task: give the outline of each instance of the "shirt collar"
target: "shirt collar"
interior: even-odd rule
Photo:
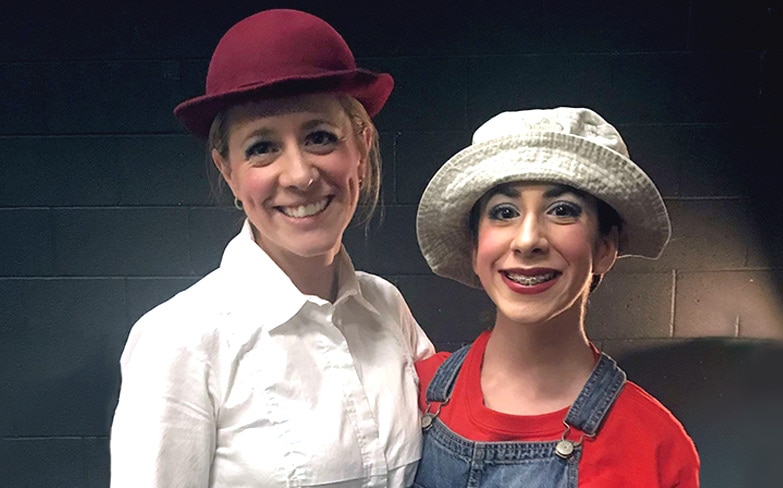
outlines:
[[[230,276],[230,288],[236,300],[231,300],[234,305],[256,317],[262,316],[264,328],[271,330],[285,323],[298,313],[308,301],[316,305],[323,305],[329,302],[319,297],[301,293],[285,273],[255,241],[249,221],[245,220],[240,233],[231,240],[225,250],[219,268]],[[355,269],[343,245],[335,258],[338,272],[338,291],[334,306],[338,307],[352,300],[375,314],[379,314],[376,308],[363,297]]]
[[[338,306],[342,303],[352,299],[376,315],[380,315],[377,309],[363,296],[360,284],[358,280],[357,273],[349,256],[344,246],[341,246],[341,250],[335,258],[337,264],[338,280],[338,290],[335,305]]]

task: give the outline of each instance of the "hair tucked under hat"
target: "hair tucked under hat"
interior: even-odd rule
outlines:
[[[502,113],[490,119],[475,131],[472,144],[449,159],[432,178],[422,195],[417,214],[417,236],[422,253],[435,273],[477,288],[482,287],[471,266],[472,242],[468,225],[470,209],[487,192],[499,184],[513,182],[540,182],[568,185],[597,197],[615,209],[622,221],[619,239],[618,257],[633,255],[657,259],[668,241],[671,233],[668,214],[660,193],[645,172],[630,160],[626,146],[617,130],[591,109],[561,107],[553,109],[541,109]]]
[[[238,22],[224,34],[213,53],[208,70],[205,94],[182,102],[173,111],[187,130],[203,139],[207,138],[212,121],[218,113],[233,105],[257,99],[323,92],[346,93],[359,100],[371,116],[376,115],[384,105],[393,87],[393,79],[388,73],[377,73],[357,67],[352,52],[340,34],[328,23],[309,13],[287,9],[274,9],[257,13]]]

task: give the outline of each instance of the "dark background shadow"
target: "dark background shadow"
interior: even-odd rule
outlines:
[[[684,425],[696,444],[702,463],[702,486],[768,487],[779,486],[780,480],[777,474],[779,445],[783,430],[778,418],[783,409],[783,345],[777,342],[735,341],[717,338],[693,339],[678,345],[657,347],[619,357],[618,362],[627,372],[629,379],[640,385],[666,405]]]

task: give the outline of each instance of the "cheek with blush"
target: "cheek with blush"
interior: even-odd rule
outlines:
[[[492,271],[494,263],[503,256],[504,252],[509,249],[509,239],[505,232],[498,232],[497,228],[489,232],[484,226],[480,226],[477,239],[474,245],[472,255],[472,261],[474,273],[480,278],[486,275]]]

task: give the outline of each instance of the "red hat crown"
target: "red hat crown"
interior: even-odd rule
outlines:
[[[240,21],[228,30],[220,40],[212,56],[208,70],[205,95],[185,101],[175,108],[174,113],[188,130],[203,138],[207,137],[212,120],[221,111],[235,104],[259,98],[318,92],[342,92],[356,97],[365,107],[370,115],[375,115],[383,106],[393,87],[393,80],[389,74],[375,73],[357,68],[353,54],[342,36],[329,24],[316,16],[295,10],[276,9],[257,13]]]
[[[289,10],[274,10],[257,13],[234,25],[221,39],[212,56],[207,77],[206,94],[222,93],[263,83],[267,84],[276,80],[311,77],[356,69],[354,57],[341,35],[327,23],[315,16],[301,12]]]

